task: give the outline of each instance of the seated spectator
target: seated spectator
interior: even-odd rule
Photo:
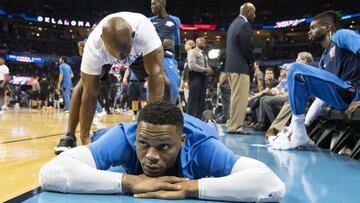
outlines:
[[[271,68],[267,68],[265,71],[265,89],[261,91],[250,97],[249,98],[249,103],[248,107],[247,112],[252,112],[253,116],[253,122],[256,122],[256,110],[259,106],[260,102],[260,98],[266,95],[271,95],[271,89],[277,86],[279,82],[276,78],[275,80],[274,70]]]
[[[264,74],[260,69],[260,61],[255,61],[254,66],[254,74],[253,78],[252,87],[251,89],[255,92],[261,92],[264,88]]]
[[[273,136],[275,135],[287,124],[291,117],[291,113],[290,104],[288,100],[283,104],[283,105],[280,111],[276,117],[275,120],[272,121],[271,125],[265,134],[266,137]],[[296,62],[299,63],[303,63],[308,64],[313,66],[317,66],[318,65],[314,65],[314,61],[312,56],[311,53],[307,52],[300,52],[297,57]],[[271,122],[271,117],[270,120]]]
[[[258,123],[254,126],[254,130],[262,131],[266,130],[267,126],[267,121],[268,119],[271,123],[275,118],[274,108],[281,108],[282,105],[287,101],[288,101],[288,89],[287,80],[288,64],[283,64],[285,65],[279,67],[281,67],[280,74],[280,78],[279,76],[280,81],[278,85],[276,87],[272,88],[271,89],[270,95],[266,95],[260,98],[259,113]]]

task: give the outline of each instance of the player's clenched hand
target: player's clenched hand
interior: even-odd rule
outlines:
[[[151,192],[142,193],[138,194],[134,194],[134,197],[139,198],[150,198],[169,199],[177,199],[194,198],[198,198],[198,181],[196,180],[190,180],[182,182],[177,184],[181,184],[181,189],[176,191],[162,190]]]
[[[171,191],[177,191],[182,189],[181,184],[178,184],[185,181],[187,180],[187,179],[175,177],[176,176],[166,176],[154,178],[143,175],[135,176],[137,175],[130,175],[124,174],[122,180],[123,191],[128,192],[132,194],[137,194],[142,193],[153,192],[162,190]]]
[[[165,39],[163,42],[163,43],[164,48],[168,48],[167,49],[174,47],[175,43],[173,40],[169,39]]]

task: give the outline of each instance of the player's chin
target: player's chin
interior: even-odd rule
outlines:
[[[143,171],[146,176],[151,177],[159,177],[164,175],[164,171],[161,169],[160,168],[156,169],[152,169],[145,166],[144,168],[143,166]]]
[[[163,173],[159,173],[149,172],[144,170],[144,174],[149,177],[153,177],[154,178],[163,176]]]

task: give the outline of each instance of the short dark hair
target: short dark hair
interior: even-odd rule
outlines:
[[[175,104],[164,102],[155,102],[147,105],[140,111],[137,121],[137,123],[144,122],[153,124],[158,125],[174,125],[180,129],[182,130],[184,120],[183,115],[181,111]]]
[[[274,73],[274,69],[270,67],[269,67],[265,69],[265,73],[267,71],[270,71]]]
[[[59,57],[65,62],[63,63],[67,63],[67,57],[63,56]]]
[[[328,24],[332,25],[334,29],[337,29],[340,25],[341,19],[341,15],[340,13],[333,10],[328,10],[323,12],[319,14],[317,14],[314,18],[313,16],[313,20],[318,20],[320,23],[324,24]]]

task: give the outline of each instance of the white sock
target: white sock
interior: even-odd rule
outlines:
[[[305,120],[305,124],[308,126],[310,126],[313,121],[317,119],[318,115],[319,115],[326,104],[325,102],[320,99],[316,98],[316,99],[311,105],[306,115]]]

